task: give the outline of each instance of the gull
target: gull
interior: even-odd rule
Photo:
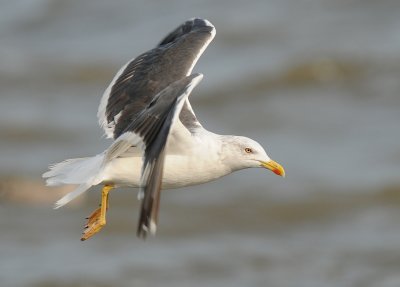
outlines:
[[[194,66],[215,35],[215,28],[207,19],[193,18],[186,21],[170,33],[154,48],[129,61],[117,73],[103,94],[97,114],[100,125],[104,130],[106,137],[113,139],[112,144],[103,152],[92,157],[69,159],[51,166],[43,176],[49,186],[69,184],[77,186],[75,190],[67,194],[55,203],[55,209],[63,206],[93,186],[102,185],[100,207],[89,216],[81,240],[86,240],[101,230],[106,225],[106,215],[110,190],[117,187],[130,187],[139,188],[138,198],[141,202],[137,233],[137,237],[146,238],[148,234],[155,234],[157,228],[161,189],[172,189],[206,183],[242,169],[263,167],[281,176],[286,175],[283,167],[269,157],[263,147],[252,139],[241,136],[215,134],[205,129],[198,120],[187,97],[203,78],[202,74],[192,72]]]

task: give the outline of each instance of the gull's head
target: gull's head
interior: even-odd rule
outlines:
[[[246,137],[234,136],[230,136],[225,138],[226,139],[222,147],[222,152],[224,157],[224,161],[235,170],[245,169],[246,168],[261,167],[270,170],[276,174],[284,177],[285,173],[284,168],[279,164],[270,158],[263,147],[256,141]]]

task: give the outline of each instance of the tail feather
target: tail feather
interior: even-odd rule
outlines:
[[[101,154],[93,157],[83,158],[69,159],[51,166],[49,171],[43,174],[43,178],[46,178],[46,184],[49,186],[54,186],[66,184],[81,184],[87,182],[88,179],[98,174],[100,170],[104,156],[105,155]]]
[[[57,209],[63,206],[71,201],[80,195],[87,190],[93,185],[89,184],[85,184],[87,183],[79,185],[74,191],[73,191],[67,194],[56,202],[54,205],[54,209]]]
[[[50,170],[43,174],[43,178],[46,178],[46,184],[49,186],[54,186],[66,184],[74,184],[79,185],[75,190],[69,193],[55,203],[55,209],[56,209],[66,204],[90,188],[91,186],[99,184],[101,181],[101,177],[102,165],[104,157],[104,153],[93,157],[85,158],[69,159],[57,164],[50,166]]]
[[[49,166],[49,171],[43,174],[43,178],[46,178],[46,184],[49,186],[56,186],[64,184],[68,184],[68,183],[71,179],[69,178],[72,171],[84,160],[86,159],[82,158],[77,158],[75,159],[68,159],[62,162],[55,164]]]

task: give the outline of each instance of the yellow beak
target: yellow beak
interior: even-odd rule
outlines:
[[[276,162],[272,160],[271,160],[267,162],[261,161],[260,162],[262,167],[263,167],[270,170],[276,174],[279,175],[283,177],[285,177],[285,171],[283,167],[279,164]]]

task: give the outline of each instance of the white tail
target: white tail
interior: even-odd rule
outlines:
[[[54,186],[66,184],[75,184],[79,185],[75,190],[69,193],[55,203],[55,207],[56,209],[66,204],[87,190],[92,186],[100,183],[99,176],[101,172],[104,157],[104,153],[92,157],[86,158],[69,159],[51,166],[49,171],[43,174],[43,178],[46,178],[46,184],[49,186]]]

